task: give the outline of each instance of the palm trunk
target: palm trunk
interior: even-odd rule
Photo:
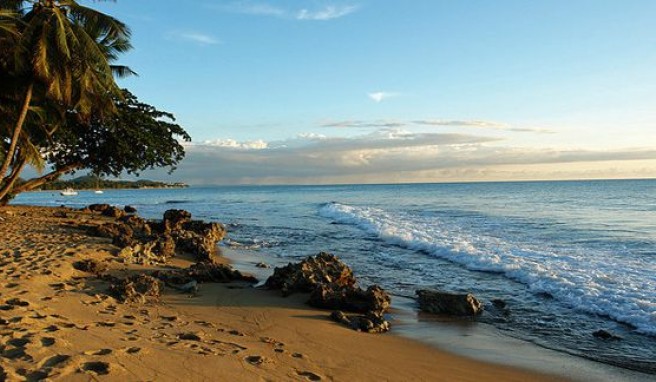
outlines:
[[[29,108],[32,97],[33,87],[33,82],[30,82],[26,92],[23,104],[18,119],[14,128],[13,135],[11,139],[9,148],[6,153],[2,166],[0,169],[0,179],[4,180],[7,171],[13,160],[16,153],[18,142]]]
[[[9,202],[9,198],[6,197],[12,190],[15,183],[26,164],[28,160],[24,159],[20,159],[18,163],[15,163],[11,173],[8,177],[6,177],[4,183],[0,189],[0,205],[5,205]]]

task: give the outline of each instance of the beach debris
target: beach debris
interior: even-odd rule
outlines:
[[[298,263],[290,263],[286,266],[282,267],[276,267],[272,276],[268,278],[265,284],[268,289],[280,289],[285,297],[286,296],[296,292],[312,292],[316,286],[323,283],[334,284],[339,287],[355,286],[356,280],[351,269],[334,255],[326,252],[322,252],[315,256],[310,256]]]
[[[368,312],[363,315],[348,315],[341,311],[337,310],[332,312],[330,316],[332,320],[348,327],[354,330],[370,333],[383,333],[390,330],[390,326],[389,322],[385,320],[382,314],[377,314],[373,312]]]
[[[591,334],[596,338],[598,338],[604,340],[620,340],[623,338],[619,336],[618,336],[613,333],[603,329],[599,329]]]
[[[334,284],[321,284],[317,285],[310,295],[308,303],[311,306],[324,309],[339,310],[362,313],[373,312],[382,314],[389,309],[391,300],[389,294],[380,287],[376,285],[371,286],[366,290],[352,286],[341,287],[333,283]]]
[[[78,270],[85,272],[92,273],[96,275],[99,275],[105,272],[108,268],[108,264],[92,259],[87,259],[79,261],[73,263],[73,267]]]
[[[418,297],[419,307],[423,312],[438,314],[446,314],[460,316],[472,316],[480,314],[483,309],[482,303],[471,294],[460,294],[444,292],[433,290],[417,290],[416,293]]]
[[[110,285],[109,293],[120,301],[126,303],[144,303],[151,299],[158,299],[160,295],[160,281],[153,277],[143,274],[139,274],[122,279],[116,281]]]

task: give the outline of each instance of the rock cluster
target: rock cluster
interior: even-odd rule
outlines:
[[[119,280],[115,280],[110,286],[110,294],[120,301],[128,303],[144,303],[150,300],[158,300],[161,292],[160,281],[153,277],[143,274],[139,274]]]
[[[322,252],[315,256],[311,256],[298,263],[291,263],[283,267],[275,268],[272,276],[266,281],[265,286],[271,289],[280,289],[284,296],[297,292],[310,293],[308,304],[315,307],[334,310],[330,318],[355,330],[373,333],[382,333],[389,330],[390,325],[384,318],[384,314],[390,307],[390,297],[383,289],[375,285],[364,290],[359,287],[351,269],[334,255]],[[342,311],[361,314],[347,314]]]
[[[437,314],[447,314],[461,316],[472,316],[480,314],[483,309],[482,303],[471,294],[457,294],[431,290],[417,290],[416,293],[418,297],[419,307],[421,311]]]
[[[326,252],[322,252],[315,256],[310,256],[298,263],[289,263],[287,266],[275,268],[272,276],[267,279],[265,286],[271,289],[280,289],[285,297],[295,292],[312,292],[319,284],[332,284],[338,287],[351,287],[356,284],[356,280],[351,269],[335,256]]]
[[[253,277],[244,275],[240,272],[234,269],[228,265],[204,262],[199,262],[185,269],[165,271],[156,271],[152,275],[168,284],[179,285],[183,285],[195,281],[198,283],[226,283],[234,281],[245,281],[255,283],[258,281]]]
[[[160,222],[151,222],[134,215],[126,215],[124,211],[106,204],[89,205],[86,210],[117,218],[116,223],[108,223],[90,228],[90,233],[95,236],[111,238],[113,244],[121,248],[120,257],[127,263],[147,265],[163,264],[178,251],[187,252],[193,254],[198,262],[211,262],[217,253],[217,243],[225,236],[225,228],[220,224],[191,220],[191,214],[183,210],[169,210],[164,213],[164,219]]]

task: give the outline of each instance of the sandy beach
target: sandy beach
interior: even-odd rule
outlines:
[[[308,296],[299,295],[283,298],[279,292],[257,289],[246,283],[202,284],[196,296],[164,287],[161,300],[141,304],[123,304],[107,294],[108,282],[91,274],[74,269],[73,262],[93,258],[110,264],[109,272],[129,274],[147,271],[154,268],[120,263],[115,256],[119,249],[108,240],[87,235],[85,227],[110,220],[93,214],[54,208],[32,207],[5,207],[0,210],[0,272],[3,284],[0,290],[1,380],[54,380],[77,381],[100,380],[133,381],[245,381],[324,380],[347,381],[389,380],[450,381],[548,381],[562,378],[474,360],[440,351],[428,346],[396,336],[359,333],[340,326],[328,319],[329,312],[310,308],[304,304]],[[176,259],[171,267],[186,267],[190,260]]]

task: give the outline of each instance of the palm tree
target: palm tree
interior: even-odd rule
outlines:
[[[81,119],[93,114],[101,114],[113,111],[113,98],[122,96],[113,76],[132,74],[128,67],[111,66],[118,55],[130,49],[130,30],[126,25],[112,17],[81,5],[76,0],[3,0],[0,10],[0,46],[5,53],[0,53],[0,67],[12,80],[3,82],[0,92],[5,98],[14,99],[13,107],[15,118],[11,125],[5,124],[6,134],[2,140],[7,147],[1,156],[0,179],[4,181],[1,189],[9,185],[8,178],[12,176],[22,160],[19,155],[20,143],[31,137],[23,137],[28,113],[36,104],[62,108],[60,115],[73,110]],[[11,41],[11,50],[6,49],[7,41]],[[6,113],[10,106],[0,111]],[[11,165],[12,173],[6,175]]]

